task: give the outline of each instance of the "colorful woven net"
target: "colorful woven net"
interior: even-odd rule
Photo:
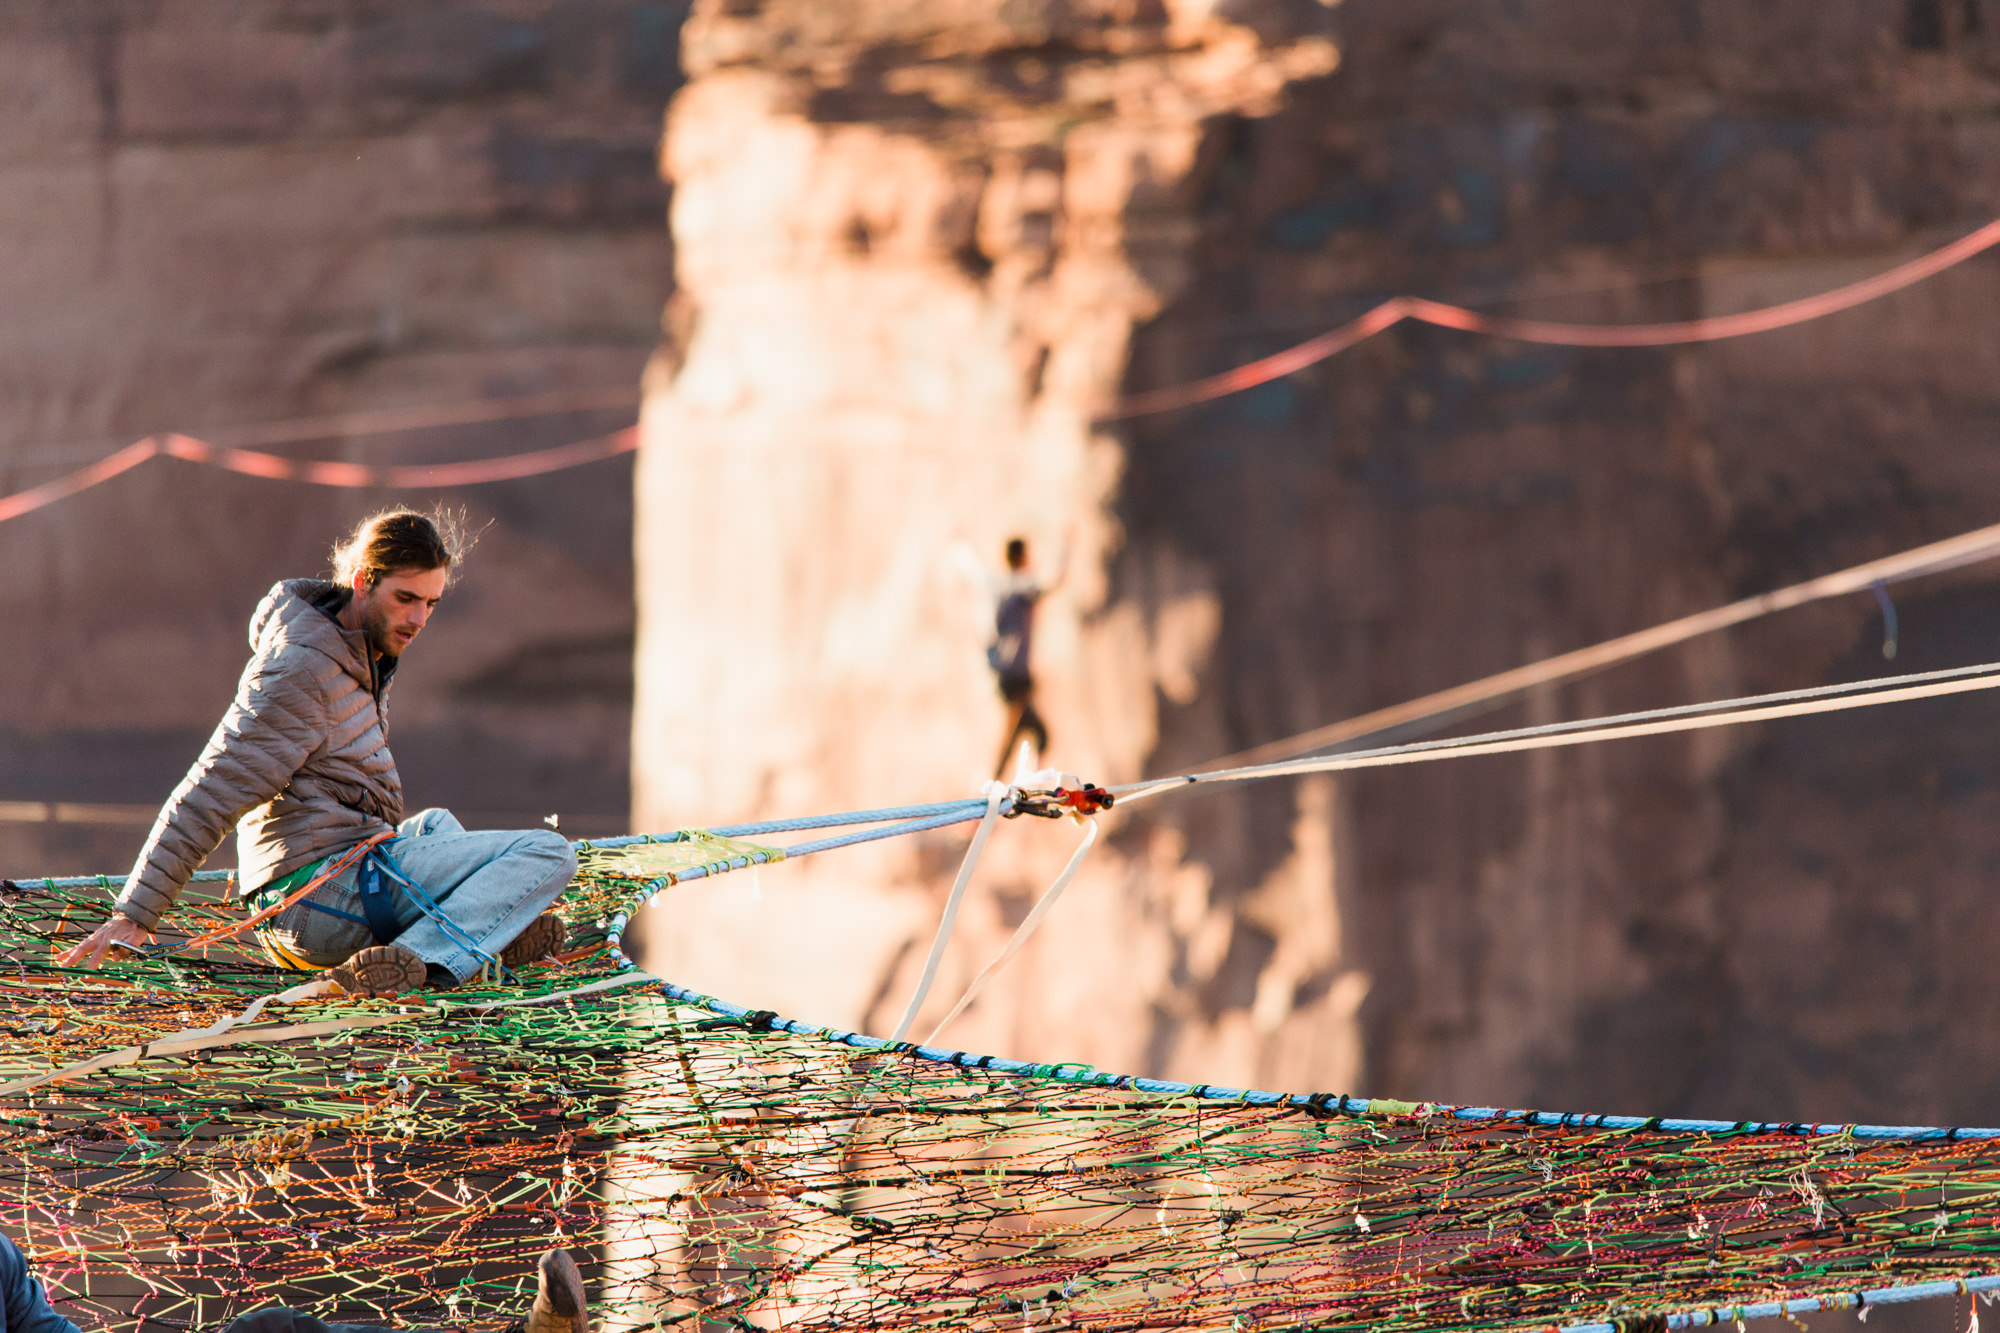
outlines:
[[[1007,1068],[968,1055],[942,1058],[746,1013],[613,969],[585,938],[572,959],[503,990],[454,990],[437,1003],[316,1002],[272,1010],[206,1049],[160,1054],[5,1096],[0,1218],[71,1313],[111,1329],[206,1328],[273,1301],[345,1321],[497,1329],[525,1309],[539,1250],[567,1243],[583,1264],[597,1327],[609,1329],[1501,1329],[1620,1320],[1643,1328],[1651,1315],[1988,1273],[2000,1248],[2000,1143],[1989,1137],[1878,1138],[1781,1128],[1700,1133],[1323,1098],[1267,1098],[1113,1077],[1075,1066]],[[0,1077],[14,1079],[222,1019],[286,980],[240,950],[149,959],[86,975],[53,967],[50,948],[102,920],[107,892],[27,886],[0,901],[8,968]],[[574,922],[607,919],[649,872],[590,856],[566,907]],[[213,904],[186,909],[178,926],[193,935],[223,911]]]

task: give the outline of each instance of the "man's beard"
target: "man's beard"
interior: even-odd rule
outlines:
[[[364,600],[361,610],[362,628],[365,640],[371,652],[382,657],[395,658],[399,656],[400,650],[389,631],[387,614],[379,608]]]

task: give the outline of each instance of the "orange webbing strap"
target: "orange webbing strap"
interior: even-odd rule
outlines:
[[[261,924],[301,900],[351,866],[375,846],[398,836],[391,830],[372,836],[326,864],[322,870],[305,884],[274,903],[253,913],[241,922],[221,927],[181,943],[175,951],[199,948],[220,940],[232,937]]]

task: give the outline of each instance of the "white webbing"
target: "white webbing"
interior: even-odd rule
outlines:
[[[984,850],[997,818],[1001,804],[1011,790],[1006,784],[994,780],[984,790],[987,806],[950,893],[919,982],[893,1034],[892,1041],[904,1040],[933,982],[946,945],[954,929],[957,916],[965,890]]]
[[[943,1029],[971,1004],[983,989],[989,977],[1010,961],[1036,929],[1078,872],[1097,837],[1099,825],[1091,820],[1082,840],[1061,873],[1022,922],[1001,952],[975,977],[953,1009],[932,1030],[924,1044],[934,1043]]]

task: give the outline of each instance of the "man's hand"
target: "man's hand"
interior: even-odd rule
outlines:
[[[87,938],[58,956],[58,965],[98,967],[113,947],[122,947],[137,955],[152,939],[152,933],[120,913],[115,912],[110,918]]]

